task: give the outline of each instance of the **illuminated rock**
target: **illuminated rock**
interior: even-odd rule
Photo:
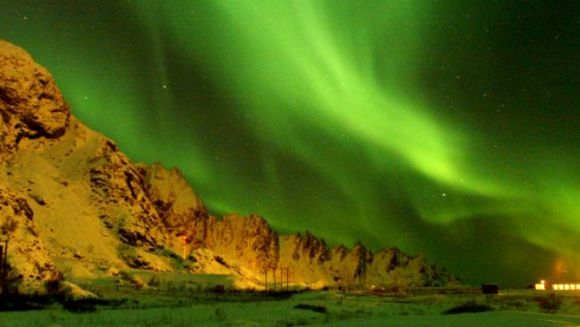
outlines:
[[[257,215],[243,216],[231,214],[219,219],[209,214],[203,203],[177,169],[168,170],[158,164],[151,165],[135,164],[108,138],[86,127],[69,113],[68,107],[49,73],[34,62],[25,51],[6,42],[0,41],[0,198],[1,219],[12,217],[20,222],[9,259],[29,289],[40,289],[43,281],[62,271],[67,278],[93,278],[110,275],[125,269],[135,268],[162,271],[181,270],[195,273],[228,274],[235,276],[237,287],[261,288],[269,270],[281,282],[286,271],[286,280],[294,285],[315,288],[330,287],[407,287],[446,284],[454,279],[449,274],[427,263],[422,256],[410,257],[395,249],[386,249],[374,254],[359,243],[351,249],[341,246],[330,249],[324,241],[311,234],[280,235],[270,227],[265,219]]]

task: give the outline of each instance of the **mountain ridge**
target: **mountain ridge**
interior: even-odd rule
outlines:
[[[68,279],[93,278],[113,276],[122,270],[141,269],[161,272],[176,271],[191,273],[227,274],[233,276],[236,288],[263,289],[268,269],[290,269],[292,286],[313,288],[334,287],[385,287],[436,286],[454,282],[455,278],[445,271],[427,262],[423,256],[409,256],[396,249],[386,249],[372,253],[360,243],[349,249],[341,245],[331,248],[321,239],[308,232],[295,234],[278,234],[260,215],[252,214],[247,217],[229,213],[220,219],[211,214],[178,169],[167,169],[158,163],[150,165],[133,163],[110,139],[88,128],[71,114],[67,104],[49,72],[33,61],[32,57],[22,49],[0,39],[0,168],[0,223],[17,222],[16,230],[10,233],[9,263],[22,291],[41,291],[45,282],[63,276]]]

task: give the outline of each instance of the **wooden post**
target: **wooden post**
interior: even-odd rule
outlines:
[[[8,245],[9,239],[8,237],[5,241],[4,248],[3,260],[2,265],[2,289],[3,295],[6,291],[7,286],[8,268],[7,262],[8,250]]]
[[[280,268],[280,279],[281,283],[280,284],[281,288],[280,286],[281,291],[284,291],[285,290],[284,283],[284,278],[283,273],[284,275],[284,269],[286,268]]]
[[[5,272],[7,267],[7,263],[8,245],[8,239],[6,239],[5,242],[4,249],[4,253],[3,258],[4,256],[3,266]]]
[[[1,244],[0,246],[0,294],[4,294],[4,252],[4,248]]]
[[[265,276],[264,281],[265,291],[268,291],[268,268],[265,268],[264,271]]]

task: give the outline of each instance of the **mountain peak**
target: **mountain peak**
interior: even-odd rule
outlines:
[[[297,287],[311,287],[367,285],[389,285],[403,278],[409,285],[420,286],[433,284],[433,275],[444,282],[452,280],[451,275],[440,273],[426,274],[435,270],[421,259],[408,257],[395,251],[374,255],[360,243],[351,249],[340,247],[330,250],[324,240],[308,232],[304,234],[279,235],[261,215],[253,214],[248,217],[232,214],[219,219],[209,214],[206,207],[178,169],[167,169],[158,163],[151,165],[133,163],[110,139],[88,128],[71,115],[64,99],[48,71],[33,61],[25,51],[7,42],[0,41],[0,214],[0,225],[14,219],[18,225],[14,231],[9,260],[14,273],[24,281],[23,285],[33,291],[40,289],[43,282],[61,274],[72,281],[93,278],[115,278],[114,272],[125,270],[178,271],[184,273],[225,274],[233,276],[236,287],[261,288],[267,279],[266,274],[286,269],[292,277],[291,283]]]
[[[54,138],[62,136],[65,132],[69,122],[70,116],[69,109],[51,75],[46,69],[34,62],[31,56],[24,50],[8,42],[0,41],[0,112],[4,125],[0,131],[9,147],[13,147],[22,137],[35,138],[39,137]]]

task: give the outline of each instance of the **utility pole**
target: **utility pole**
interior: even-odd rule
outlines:
[[[192,238],[188,237],[186,229],[185,229],[181,227],[166,227],[165,229],[168,231],[176,231],[177,229],[177,234],[176,232],[175,236],[182,240],[182,257],[184,261],[186,259],[187,251],[187,246],[192,240]]]
[[[4,263],[3,265],[4,259],[4,248],[1,244],[0,247],[0,295],[3,295],[4,293]]]
[[[9,240],[9,236],[5,236],[7,237],[2,240],[4,241],[4,245],[0,245],[0,293],[3,297],[4,296],[6,292],[6,288],[7,282],[6,283],[7,275],[7,269],[8,271],[7,262],[8,244]]]
[[[280,287],[280,291],[283,291],[284,290],[284,286],[283,271],[284,268],[281,267],[277,269],[280,271],[280,281],[279,285]]]
[[[7,279],[7,272],[8,268],[7,264],[8,246],[10,239],[12,235],[18,227],[18,222],[11,218],[9,218],[0,226],[1,236],[1,240],[4,241],[4,247],[0,246],[0,293],[3,297],[6,293]]]

